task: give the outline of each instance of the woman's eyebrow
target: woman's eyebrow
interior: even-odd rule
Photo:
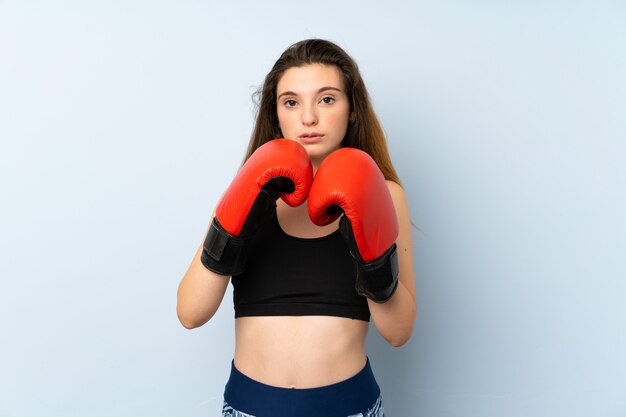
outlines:
[[[286,91],[284,92],[279,95],[278,95],[277,99],[280,99],[281,97],[286,95],[297,96],[297,94],[291,91]]]
[[[326,86],[321,88],[317,91],[318,94],[327,91],[331,90],[343,93],[343,91],[339,88],[330,86]],[[285,91],[278,95],[277,99],[279,99],[283,96],[287,95],[287,96],[291,95],[292,96],[298,96],[298,94],[292,91]]]
[[[329,86],[325,87],[322,87],[322,88],[318,90],[318,93],[324,92],[329,90],[333,90],[341,93],[343,92],[340,88]]]

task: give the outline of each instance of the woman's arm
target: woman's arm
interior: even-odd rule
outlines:
[[[179,287],[177,311],[179,319],[186,328],[193,328],[203,325],[215,314],[222,300],[229,281],[228,275],[237,275],[243,267],[249,240],[256,230],[258,224],[273,206],[279,195],[284,201],[293,206],[298,206],[306,200],[313,176],[311,162],[304,147],[297,142],[287,139],[274,139],[260,146],[246,161],[220,199],[214,215],[216,222],[211,221],[209,240],[207,244],[208,256],[202,258],[204,243],[199,248]]]
[[[384,303],[377,303],[368,299],[369,308],[375,325],[380,334],[393,346],[398,347],[406,343],[411,337],[417,309],[414,278],[411,231],[411,224],[404,190],[400,185],[392,181],[387,182],[394,204],[399,224],[399,233],[396,241],[399,273],[398,278],[398,287],[391,299]]]
[[[201,244],[193,259],[178,288],[177,307],[177,314],[179,319],[183,326],[189,329],[195,328],[201,326],[210,320],[217,310],[223,299],[230,277],[217,274],[207,269],[202,263],[200,259],[203,248],[203,244]]]

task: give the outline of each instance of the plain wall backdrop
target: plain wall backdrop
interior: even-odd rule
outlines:
[[[316,1],[56,1],[0,1],[0,417],[217,416],[234,348],[232,297],[230,288],[215,319],[192,332],[179,325],[175,312],[177,286],[202,238],[217,200],[240,166],[255,115],[251,96],[283,49],[302,38],[319,37],[336,41],[357,60],[389,140],[390,152],[405,186],[414,223],[415,271],[419,308],[413,339],[399,350],[386,345],[372,325],[367,348],[385,398],[388,416],[461,417],[621,417],[626,415],[626,11],[624,1]]]

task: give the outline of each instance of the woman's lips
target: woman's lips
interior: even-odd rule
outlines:
[[[321,141],[324,135],[315,133],[313,134],[305,134],[300,136],[299,138],[302,143],[307,144],[312,144],[317,143]]]

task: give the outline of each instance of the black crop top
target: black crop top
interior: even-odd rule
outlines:
[[[355,267],[354,262],[338,230],[329,235],[318,238],[300,238],[288,235],[281,228],[274,210],[274,215],[263,224],[251,244],[244,272],[232,277],[235,317],[252,316],[290,316],[315,315],[336,316],[369,321],[370,314],[366,298],[358,295],[355,289]]]

